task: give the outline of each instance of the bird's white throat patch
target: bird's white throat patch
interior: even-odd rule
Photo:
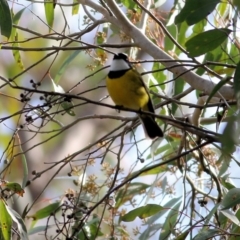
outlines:
[[[122,59],[114,59],[112,62],[110,69],[110,71],[117,71],[126,70],[131,68],[127,62]]]

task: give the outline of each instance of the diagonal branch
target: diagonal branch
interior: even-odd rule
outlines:
[[[133,39],[135,44],[140,48],[150,55],[155,59],[175,60],[167,54],[152,42],[135,26],[134,26],[120,9],[114,0],[105,0],[115,17],[109,15],[108,11],[100,11],[108,21],[117,26],[129,36]],[[212,91],[216,84],[207,79],[203,78],[204,77],[199,76],[193,72],[188,70],[185,66],[180,66],[169,70],[176,75],[181,75],[182,73],[182,78],[191,86],[195,89],[202,91],[206,94],[209,95]],[[219,91],[218,97],[222,96],[226,99],[234,99],[234,93],[232,87],[228,86],[223,86]],[[95,7],[90,0],[78,0],[94,8]],[[162,62],[163,65],[168,68],[171,68],[173,64],[172,62]],[[99,4],[97,9],[94,10],[99,10]]]

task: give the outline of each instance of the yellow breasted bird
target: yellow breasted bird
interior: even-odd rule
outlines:
[[[154,114],[154,108],[150,96],[149,92],[140,74],[136,70],[132,68],[131,64],[129,63],[127,55],[120,53],[114,55],[110,70],[107,78],[106,83],[109,94],[113,101],[117,106],[122,106],[130,109],[148,111]],[[149,115],[143,114],[139,114],[140,119],[144,127],[145,132],[149,138],[153,139],[157,137],[163,137],[163,133],[162,131],[156,122],[154,117]]]

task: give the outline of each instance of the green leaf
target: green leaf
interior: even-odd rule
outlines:
[[[223,186],[227,189],[229,189],[227,190],[233,189],[237,187],[235,186],[231,183],[229,182],[228,177],[229,179],[229,174],[227,174],[221,178],[219,178],[221,182],[222,186]]]
[[[25,223],[19,214],[14,210],[6,205],[6,209],[14,222],[17,224],[17,228],[18,228],[21,239],[22,240],[28,240],[28,236],[27,229]]]
[[[234,80],[233,84],[235,95],[238,101],[240,100],[240,62],[238,62],[235,72],[233,82]]]
[[[240,237],[233,234],[237,234],[240,235],[240,226],[235,224],[234,223],[230,232],[230,233],[234,235],[230,236],[229,240],[239,240],[240,238]],[[236,215],[235,215],[238,219],[239,221],[240,219],[240,211],[239,209],[236,213]]]
[[[155,223],[155,224],[147,226],[146,230],[142,233],[138,239],[138,240],[142,240],[151,239],[153,234],[154,234],[161,229],[162,225],[163,224],[159,224]]]
[[[99,218],[95,215],[93,215],[93,219],[85,224],[84,226],[78,235],[78,239],[82,239],[95,240],[99,235],[99,237],[104,235],[103,234],[100,230],[100,228],[99,226],[101,222]]]
[[[220,231],[217,229],[205,229],[205,228],[197,234],[193,239],[194,240],[201,240],[210,239],[214,236],[217,235]]]
[[[212,51],[205,54],[204,57],[203,63],[208,62],[216,62],[214,63],[221,62],[223,65],[223,63],[227,63],[227,62],[229,58],[228,56],[234,56],[230,54],[227,56],[228,52],[227,54],[226,52],[228,48],[228,41],[226,40],[222,44]],[[229,67],[224,68],[223,66],[218,66],[214,64],[212,65],[209,64],[208,67],[219,74],[226,74],[227,72],[232,73],[233,69],[234,68],[227,68]],[[206,70],[203,68],[198,68],[196,73],[202,75]],[[223,49],[226,49],[226,51],[223,51]],[[233,74],[229,74],[227,75],[231,75]]]
[[[175,20],[175,24],[178,24],[184,22],[182,21],[186,21],[188,25],[192,25],[198,22],[206,17],[214,10],[216,6],[220,1],[221,0],[210,0],[212,1],[207,0],[195,1],[190,0],[186,0],[186,2],[183,8],[180,13],[176,16]]]
[[[236,6],[238,9],[239,12],[240,10],[240,1],[238,0],[233,0],[232,4]]]
[[[185,43],[186,48],[189,53],[189,57],[196,57],[206,53],[215,49],[216,48],[226,40],[228,36],[231,32],[231,30],[224,28],[220,29],[215,29],[204,32],[197,35],[192,38]]]
[[[51,32],[51,29],[53,25],[54,19],[54,2],[51,0],[44,0],[44,4],[45,12],[46,19],[49,26],[49,32]]]
[[[163,139],[161,138],[159,138],[155,140],[151,145],[150,149],[150,153],[152,157],[152,159],[154,159],[155,153],[155,151],[156,153],[158,149],[160,144],[162,143]]]
[[[191,34],[192,38],[193,36],[201,33],[204,32],[204,29],[207,24],[207,21],[204,19],[194,25],[192,29],[194,35],[192,36]]]
[[[220,204],[221,203],[219,203],[215,205],[208,214],[206,218],[204,223],[205,225],[206,226],[207,226],[212,218],[212,217],[216,212],[217,211]]]
[[[176,81],[175,80],[174,91],[174,95],[177,95],[181,93],[181,91],[182,93],[184,88],[185,82],[183,79],[184,78],[178,77]],[[178,105],[177,104],[173,102],[172,105],[172,113],[174,116],[178,108]]]
[[[226,59],[228,64],[237,64],[239,60],[239,50],[237,46],[233,43],[230,44],[229,42],[228,47],[230,47],[228,54],[232,57],[229,58],[229,57]]]
[[[225,155],[226,154],[231,154],[235,151],[236,147],[236,146],[234,145],[239,143],[239,138],[240,128],[238,127],[240,122],[240,113],[238,113],[237,116],[233,115],[234,116],[229,117],[228,122],[222,134],[221,136],[220,134],[220,141],[222,145],[222,149]]]
[[[191,230],[192,229],[189,229],[185,231],[176,237],[174,240],[185,240]]]
[[[223,210],[231,208],[235,206],[240,203],[240,188],[232,188],[234,189],[230,189],[226,195],[224,197],[221,203],[221,205],[224,207],[220,210]]]
[[[174,142],[168,143],[167,143],[164,145],[158,148],[156,152],[155,151],[155,156],[159,155],[157,154],[162,154],[166,151],[170,149],[171,149],[171,150],[175,148],[175,146],[179,146],[179,140],[177,144],[174,144]],[[145,158],[147,159],[151,159],[152,157],[152,155],[150,154]]]
[[[168,212],[178,203],[181,198],[181,197],[177,198],[174,198],[172,199],[164,205],[160,207],[163,207],[163,210],[159,212],[145,220],[147,226],[145,231],[143,232],[139,238],[139,240],[143,240],[150,239],[153,233],[155,233],[160,229],[162,228],[162,224],[158,224],[160,218],[162,221],[161,217],[165,215]]]
[[[139,196],[140,192],[145,190],[151,186],[149,185],[144,183],[140,183],[136,182],[135,183],[131,183],[127,188],[123,188],[119,190],[115,200],[116,201],[115,208],[117,208],[119,207],[126,202],[130,200],[132,200],[133,197],[138,196]]]
[[[236,214],[228,209],[224,210],[221,210],[221,213],[224,215],[230,220],[234,223],[239,226],[240,225],[240,221],[238,219],[235,215]]]
[[[26,8],[24,8],[22,9],[15,14],[14,14],[13,18],[13,22],[14,24],[18,24],[19,21],[22,15]],[[17,28],[13,28],[13,32],[15,29]]]
[[[54,81],[57,85],[58,84],[62,76],[62,75],[65,71],[68,66],[75,58],[80,52],[81,51],[77,50],[75,51],[71,54],[68,57],[61,66],[59,70],[58,71],[57,75],[55,77]]]
[[[37,233],[45,232],[47,227],[48,230],[50,227],[54,227],[50,225],[47,226],[45,225],[42,226],[38,226],[34,228],[31,228],[28,232],[28,234],[29,236]]]
[[[163,225],[162,228],[163,232],[162,230],[160,233],[159,239],[167,239],[174,230],[177,222],[177,220],[179,216],[179,207],[181,206],[181,202],[179,203],[173,207],[171,207],[171,209],[165,220]]]
[[[218,226],[221,227],[223,229],[224,229],[228,226],[229,222],[227,217],[223,214],[222,213],[220,210],[218,213],[218,221],[220,225]]]
[[[115,227],[117,231],[121,234],[121,237],[129,237],[130,239],[130,235],[128,231],[125,227],[125,226],[116,225]]]
[[[176,46],[174,42],[167,36],[165,36],[164,39],[164,47],[165,45],[164,49],[166,52],[173,51],[175,50]],[[168,31],[174,39],[177,39],[177,26],[173,24],[169,26],[167,24],[167,29]]]
[[[106,40],[106,36],[104,32],[99,32],[101,31],[97,32],[95,36],[97,44],[99,45],[104,43]],[[100,50],[104,51],[101,49],[100,49]]]
[[[179,202],[181,198],[182,197],[177,197],[179,198],[174,198],[172,199],[162,206],[164,210],[159,212],[155,215],[149,218],[146,222],[146,224],[151,225],[153,224],[165,214],[171,210],[174,206],[182,202]]]
[[[228,5],[228,0],[222,0],[218,5],[216,9],[216,13],[217,12],[219,13],[215,15],[214,20],[214,25],[217,26],[218,26],[221,21],[225,26],[229,24],[229,19],[230,21],[229,17],[232,13],[231,14],[232,8],[232,7],[229,3]]]
[[[72,13],[72,15],[77,15],[79,11],[79,7],[80,5],[78,0],[73,0]]]
[[[28,166],[26,158],[21,146],[22,145],[19,145],[21,153],[22,153],[21,155],[21,159],[23,171],[24,177],[23,175],[22,184],[22,188],[24,188],[25,187],[28,180]]]
[[[8,39],[11,35],[12,27],[12,20],[11,13],[9,7],[9,6],[6,0],[0,0],[0,31],[1,35],[6,36]]]
[[[140,219],[144,219],[153,215],[154,215],[159,212],[163,210],[163,207],[159,206],[161,205],[153,204],[148,204],[148,205],[137,208],[129,212],[123,216],[121,217],[121,221],[128,222],[135,220],[136,217],[139,217]]]
[[[119,0],[117,1],[119,4],[123,4],[127,9],[132,9],[130,10],[135,9],[137,8],[137,4],[132,0]]]
[[[0,227],[1,225],[0,231],[1,231],[4,238],[4,240],[11,240],[11,234],[12,220],[6,208],[5,202],[1,199],[0,200]]]
[[[20,51],[18,50],[13,49],[12,52],[15,60],[17,64],[20,68],[22,70],[24,70],[24,66],[21,58]],[[12,47],[19,47],[19,43],[18,42],[19,40],[18,35],[17,28],[14,27],[12,30],[11,35],[11,41],[13,42]],[[18,23],[21,17],[23,12],[24,12],[25,8],[23,8],[18,12],[14,15],[13,13],[13,24],[18,25]]]
[[[222,153],[218,161],[217,160],[217,164],[221,165],[218,175],[220,177],[229,169],[231,160],[232,160],[231,157],[231,155],[226,154]]]
[[[166,76],[162,70],[161,72],[161,68],[163,68],[161,64],[161,63],[156,62],[153,64],[152,71],[156,71],[152,73],[153,77],[157,80],[158,84],[160,84],[164,83],[164,82],[166,78]],[[165,84],[160,86],[162,87],[160,88],[164,89],[165,88]],[[151,87],[151,90],[153,91],[157,90],[153,88],[155,87]]]
[[[164,165],[160,166],[159,166],[150,170],[146,171],[145,171],[138,176],[156,175],[162,173],[163,173],[169,170],[168,166]]]
[[[184,46],[184,45],[186,41],[186,37],[188,30],[189,32],[189,27],[185,21],[182,23],[177,25],[177,39],[176,39],[178,43],[182,46]],[[182,54],[182,50],[177,47],[175,50],[176,51],[176,55]]]
[[[230,81],[230,78],[227,77],[226,79],[222,80],[216,84],[209,96],[205,104],[205,106],[209,103],[212,98],[213,97],[214,97],[221,88],[223,86]]]
[[[29,217],[33,218],[32,228],[40,218],[41,219],[42,219],[50,216],[55,213],[55,212],[60,210],[59,205],[60,207],[60,202],[56,202],[56,203],[49,204],[49,205],[37,211],[34,215],[30,215]]]

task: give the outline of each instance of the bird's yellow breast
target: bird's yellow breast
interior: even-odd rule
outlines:
[[[123,76],[116,78],[110,79],[108,76],[106,83],[109,94],[112,99],[116,105],[122,106],[138,110],[140,109],[144,110],[148,110],[147,105],[149,100],[149,95],[142,81],[141,76],[131,69],[129,69]]]

